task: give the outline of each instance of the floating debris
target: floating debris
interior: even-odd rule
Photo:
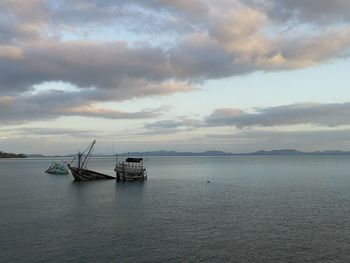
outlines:
[[[69,174],[69,171],[66,162],[62,161],[61,162],[53,161],[49,167],[45,172],[45,173],[52,174],[56,174],[65,175]]]

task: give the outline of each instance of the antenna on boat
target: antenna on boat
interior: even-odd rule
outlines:
[[[112,143],[112,145],[113,153],[116,159],[115,160],[116,165],[118,162],[118,155],[115,150],[114,143]]]
[[[114,148],[114,143],[112,143],[112,148],[114,156],[116,156],[115,147]]]
[[[79,151],[78,152],[78,168],[81,168],[81,159],[83,155],[84,154]]]

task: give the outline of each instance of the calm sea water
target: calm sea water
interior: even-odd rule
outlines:
[[[146,182],[126,183],[117,183],[113,180],[93,182],[73,182],[72,176],[50,175],[42,173],[50,165],[51,159],[0,160],[0,262],[7,262],[350,262],[350,157],[342,156],[307,157],[275,157],[183,158],[171,157],[148,158],[148,178]],[[114,159],[93,159],[89,168],[112,174]]]

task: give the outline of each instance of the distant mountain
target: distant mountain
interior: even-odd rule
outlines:
[[[322,151],[304,152],[293,149],[281,149],[277,150],[270,150],[272,151],[260,150],[255,152],[245,153],[234,153],[221,151],[217,151],[193,152],[188,152],[166,151],[163,150],[159,151],[136,152],[122,153],[117,155],[121,157],[132,156],[130,157],[146,156],[150,157],[155,156],[165,156],[163,157],[170,156],[168,157],[175,156],[173,157],[180,156],[223,156],[221,157],[228,156],[288,156],[323,155],[350,155],[350,151],[342,151],[338,150],[332,151]],[[65,155],[59,155],[47,156],[39,154],[30,154],[26,156],[33,158],[36,157],[36,158],[45,157],[73,157],[73,154]],[[108,154],[94,154],[95,157],[114,157],[114,155]]]
[[[301,155],[310,154],[312,153],[307,153],[298,151],[293,149],[281,149],[283,150],[278,150],[266,151],[262,150],[247,154],[250,155]]]
[[[27,156],[31,158],[36,158],[45,157],[45,155],[37,154],[28,154]]]
[[[232,153],[228,153],[221,151],[213,151],[199,152],[201,153],[195,152],[183,152],[169,151],[165,151],[161,150],[163,151],[159,151],[139,152],[135,152],[123,153],[118,156],[230,156],[234,155]]]
[[[21,154],[9,153],[1,151],[0,151],[0,158],[24,158],[28,157],[24,154],[20,153]]]
[[[313,155],[350,155],[350,151],[322,151],[306,152],[298,151],[294,149],[282,149],[278,150],[274,150],[268,151],[262,150],[254,152],[248,153],[235,153],[219,151],[192,152],[187,152],[165,151],[160,151],[138,152],[132,152],[120,154],[119,156],[290,156]]]
[[[283,149],[281,150],[263,151],[258,151],[253,153],[245,154],[238,154],[241,155],[253,155],[257,156],[261,155],[274,156],[280,156],[287,155],[285,156],[302,155],[350,155],[350,152],[348,151],[321,151],[305,152],[299,151],[292,149]]]

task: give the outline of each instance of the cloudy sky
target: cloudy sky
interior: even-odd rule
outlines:
[[[102,153],[133,151],[170,150],[191,151],[220,150],[234,152],[291,148],[308,151],[319,150],[350,149],[350,0],[132,0],[128,1],[110,0],[0,0],[0,151],[51,154],[71,153],[97,139],[96,151]]]

